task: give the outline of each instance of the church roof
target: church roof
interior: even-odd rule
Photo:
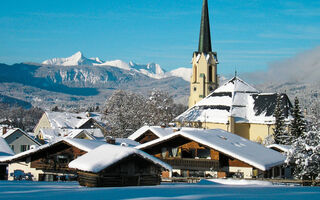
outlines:
[[[265,124],[274,122],[273,114],[275,109],[277,93],[261,93],[256,89],[236,76],[220,87],[186,111],[176,118],[175,121],[198,122],[227,123],[230,116],[234,117],[236,122],[259,123]],[[284,111],[286,117],[290,116],[290,109],[292,106],[286,94],[281,94]]]
[[[208,4],[207,0],[203,0],[202,13],[200,30],[199,43],[198,52],[203,52],[205,53],[210,52],[212,51],[211,46],[210,26],[209,21]]]

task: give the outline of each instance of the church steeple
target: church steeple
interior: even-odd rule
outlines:
[[[202,12],[201,23],[200,32],[199,43],[198,52],[202,52],[205,53],[210,52],[212,51],[211,44],[210,30],[209,17],[208,8],[208,4],[207,0],[203,0]]]
[[[208,8],[208,4],[207,0],[203,0],[202,14],[201,19],[200,31],[199,44],[198,51],[193,53],[192,64],[193,73],[192,74],[190,86],[189,107],[191,107],[199,101],[208,95],[218,87],[217,67],[218,61],[216,52],[212,52],[210,30],[209,17]]]

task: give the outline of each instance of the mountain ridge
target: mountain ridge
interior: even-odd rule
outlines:
[[[191,68],[180,68],[168,72],[162,68],[159,64],[151,62],[147,64],[138,64],[132,61],[128,63],[121,60],[102,61],[99,57],[93,58],[86,58],[81,51],[79,51],[69,57],[63,58],[54,58],[43,61],[41,64],[45,65],[54,66],[111,66],[126,70],[139,72],[152,78],[159,79],[165,78],[173,76],[180,77],[187,81],[190,81],[191,74],[192,72]]]
[[[134,70],[125,70],[117,67],[109,66],[90,66],[86,65],[72,66],[65,66],[45,65],[29,63],[21,63],[12,65],[0,64],[0,70],[5,73],[0,73],[0,94],[30,103],[34,106],[38,106],[42,108],[47,109],[53,106],[78,107],[76,106],[84,107],[90,105],[103,105],[107,98],[116,90],[120,89],[125,90],[129,90],[136,93],[141,93],[145,95],[150,91],[154,89],[158,89],[166,91],[178,102],[185,103],[185,97],[188,93],[189,83],[181,78],[172,76],[159,79],[155,79]]]

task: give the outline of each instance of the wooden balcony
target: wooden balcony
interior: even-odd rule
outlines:
[[[173,169],[193,170],[197,170],[206,171],[213,170],[218,171],[219,169],[219,161],[215,160],[203,159],[182,158],[168,158],[166,159],[160,159],[163,161],[172,166]]]
[[[51,164],[53,163],[49,164],[43,163],[36,162],[38,163],[32,162],[31,165],[32,168],[40,169],[42,170],[59,171],[72,171],[72,169],[68,168],[68,163],[62,163],[56,164],[58,163]]]

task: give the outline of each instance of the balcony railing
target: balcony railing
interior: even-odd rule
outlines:
[[[166,159],[160,159],[173,167],[173,169],[177,169],[194,170],[214,170],[218,171],[219,167],[219,161],[215,160],[203,159],[182,158],[170,158]]]

